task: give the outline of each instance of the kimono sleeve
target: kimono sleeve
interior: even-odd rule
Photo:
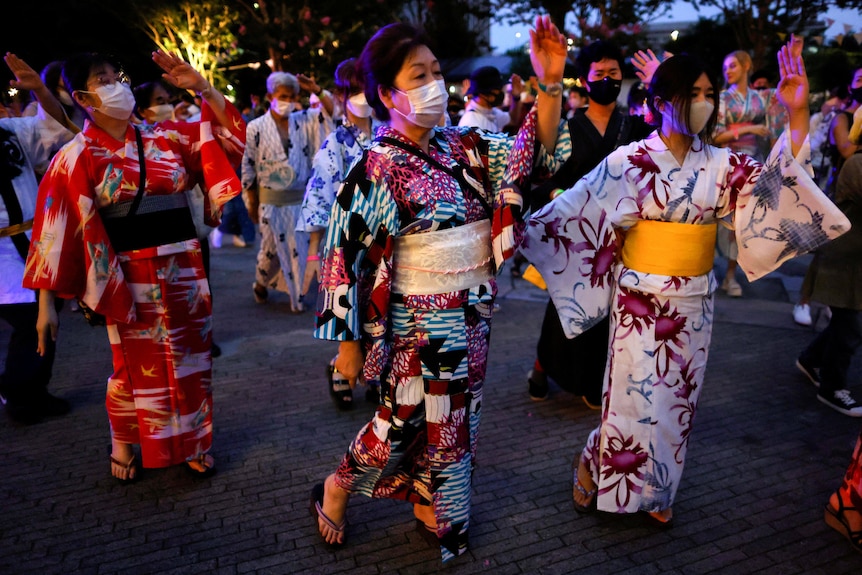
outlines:
[[[83,135],[79,135],[54,157],[45,176],[40,183],[31,244],[26,264],[23,286],[32,289],[45,289],[54,291],[62,298],[80,298],[95,311],[124,323],[131,323],[136,318],[133,301],[117,257],[110,244],[100,218],[96,214],[97,207],[95,202]]]
[[[557,309],[565,335],[571,339],[587,330],[608,315],[610,305],[614,264],[617,258],[619,241],[609,213],[613,206],[606,184],[620,178],[610,178],[609,160],[613,154],[571,188],[558,196],[540,210],[529,220],[521,252],[539,270],[547,285],[549,293]]]
[[[387,328],[392,251],[391,230],[397,229],[397,222],[384,220],[394,217],[390,202],[383,204],[376,198],[389,196],[385,183],[366,177],[366,167],[369,161],[367,152],[349,173],[333,204],[325,241],[319,289],[316,338],[343,341],[359,340],[366,336],[373,338],[381,337]]]
[[[734,169],[728,170],[721,193],[737,194],[733,214],[739,252],[738,261],[750,282],[776,269],[784,262],[812,251],[850,230],[850,222],[837,206],[830,201],[811,178],[811,168],[809,159],[810,145],[808,138],[795,158],[792,154],[790,142],[786,131],[779,138],[762,168],[748,177],[741,177]]]
[[[339,144],[337,136],[338,132],[333,132],[326,139],[313,158],[311,175],[308,181],[297,225],[297,231],[312,231],[325,229],[328,225],[331,208],[344,172],[344,152]]]

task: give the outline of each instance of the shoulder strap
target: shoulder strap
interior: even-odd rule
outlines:
[[[146,166],[144,154],[144,148],[140,131],[138,127],[134,127],[136,138],[139,162],[139,186],[135,197],[129,211],[128,216],[134,216],[142,200],[146,181]]]
[[[469,193],[481,203],[490,220],[493,215],[493,209],[488,202],[467,180],[463,173],[468,168],[456,160],[458,170],[454,169],[450,166],[446,166],[435,159],[418,147],[387,136],[376,137],[376,141],[394,146],[413,154],[440,170],[454,178],[458,181],[460,186],[465,193]]]

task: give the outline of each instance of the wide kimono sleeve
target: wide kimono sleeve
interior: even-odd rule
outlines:
[[[545,178],[556,172],[568,158],[571,153],[571,143],[567,123],[562,120],[558,127],[558,137],[555,149],[548,152],[536,139],[537,112],[531,109],[514,138],[503,134],[480,130],[476,131],[487,146],[487,169],[494,196],[493,202],[494,212],[492,222],[492,244],[496,270],[500,270],[505,260],[511,257],[522,240],[525,224],[522,217],[525,209],[521,190],[531,185],[534,177]],[[470,157],[471,166],[477,159]]]
[[[223,207],[227,202],[241,193],[242,187],[236,174],[244,154],[246,135],[246,125],[239,112],[230,102],[225,101],[225,112],[229,118],[228,125],[223,126],[218,123],[210,106],[204,101],[202,106],[201,119],[199,129],[199,154],[204,194],[204,221],[213,228],[219,224]]]
[[[523,254],[538,270],[546,282],[548,291],[559,313],[563,330],[567,337],[572,338],[586,331],[609,314],[614,268],[621,242],[616,224],[631,224],[637,219],[636,202],[622,200],[631,199],[636,190],[626,182],[627,148],[617,149],[570,189],[559,195],[530,218],[521,248]]]
[[[717,218],[731,216],[739,251],[738,262],[751,282],[776,269],[785,261],[813,251],[850,229],[850,222],[837,206],[829,200],[812,179],[810,160],[810,144],[807,138],[795,158],[791,151],[790,139],[785,131],[779,138],[763,166],[752,170],[745,167],[752,163],[744,155],[730,153],[730,162],[720,186],[719,197],[723,199],[716,213]]]
[[[345,127],[339,127],[326,138],[320,148],[315,154],[313,159],[311,176],[308,181],[297,225],[297,230],[309,232],[323,230],[328,226],[330,213],[333,202],[346,170],[344,165],[346,155],[350,155],[348,143],[356,141]]]
[[[85,135],[81,132],[52,159],[47,172],[40,183],[32,239],[23,282],[24,288],[53,290],[61,299],[81,298],[92,309],[121,322],[132,323],[136,316],[131,294],[125,282],[117,256],[107,241],[107,235],[97,212],[97,206],[94,195],[93,166],[88,154]]]
[[[246,140],[246,144],[241,162],[241,182],[243,189],[249,190],[254,187],[257,176],[256,169],[256,165],[259,155],[258,149],[260,145],[260,131],[261,123],[258,121],[252,121],[247,125]]]
[[[348,174],[333,204],[324,247],[318,302],[317,325],[314,336],[321,339],[348,341],[365,339],[366,345],[373,339],[379,339],[387,332],[393,244],[391,239],[399,227],[397,214],[380,160],[385,154],[367,151]]]

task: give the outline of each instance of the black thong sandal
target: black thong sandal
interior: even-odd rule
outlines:
[[[333,359],[327,367],[327,380],[330,394],[337,407],[341,410],[350,410],[353,406],[353,394],[348,379],[338,372],[334,365]]]
[[[845,507],[840,496],[838,496],[839,505],[839,509],[834,509],[829,502],[825,508],[824,517],[826,524],[836,530],[846,538],[857,552],[862,552],[862,530],[856,531],[852,531],[849,524],[844,515],[845,510],[855,510],[855,508]]]
[[[341,548],[344,544],[346,540],[344,534],[346,526],[346,520],[342,520],[341,524],[336,524],[323,512],[322,507],[324,495],[324,483],[318,483],[312,488],[310,500],[310,514],[315,520],[315,528],[329,547],[335,549]],[[323,521],[326,526],[334,532],[341,535],[342,539],[342,543],[330,543],[324,538],[319,526],[318,519]]]
[[[433,547],[440,547],[440,542],[438,537],[436,528],[433,528],[429,526],[421,520],[417,518],[416,521],[416,530],[427,543]]]
[[[126,479],[118,478],[114,476],[115,479],[122,484],[129,484],[135,482],[138,478],[138,468],[136,464],[136,456],[133,454],[129,461],[125,463],[121,462],[112,456],[109,451],[109,456],[110,462],[126,470],[128,475]]]

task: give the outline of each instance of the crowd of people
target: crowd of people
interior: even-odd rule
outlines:
[[[418,531],[448,561],[467,551],[471,490],[498,276],[503,268],[540,282],[549,296],[525,395],[538,402],[548,398],[552,384],[578,396],[602,415],[573,460],[572,499],[577,512],[637,513],[657,528],[669,528],[709,355],[716,291],[743,297],[739,275],[754,282],[793,257],[815,253],[793,314],[796,322],[812,326],[812,303],[828,310],[829,323],[800,355],[796,366],[817,388],[817,400],[845,415],[862,417],[847,383],[850,361],[861,343],[862,223],[862,69],[832,91],[812,117],[801,39],[795,36],[777,52],[779,81],[755,72],[747,51],[728,53],[719,76],[692,55],[639,51],[630,59],[637,76],[625,107],[620,102],[626,59],[610,41],[595,41],[579,50],[575,85],[564,86],[567,40],[546,15],[530,31],[531,77],[504,76],[494,67],[476,68],[465,84],[466,106],[453,105],[438,59],[421,31],[403,22],[382,27],[357,56],[338,64],[331,93],[312,77],[275,70],[266,80],[266,94],[239,110],[185,60],[158,50],[151,57],[163,74],[133,87],[117,61],[91,52],[50,64],[40,75],[12,53],[5,58],[19,89],[33,92],[35,104],[19,118],[0,113],[5,168],[0,205],[0,317],[13,328],[0,393],[10,418],[25,425],[68,413],[70,404],[48,392],[63,301],[69,300],[95,325],[104,325],[114,364],[106,389],[111,473],[121,483],[139,480],[142,469],[182,465],[196,478],[212,476],[212,359],[221,353],[214,341],[209,255],[230,234],[236,247],[259,245],[249,297],[261,305],[283,296],[294,314],[315,310],[313,337],[338,341],[338,354],[319,370],[338,409],[350,409],[359,382],[376,408],[331,474],[312,487],[308,507],[324,543],[337,548],[348,540],[347,507],[352,494],[409,501]],[[824,519],[862,552],[862,433],[843,482],[827,503]],[[713,275],[715,250],[728,261],[723,281]]]

